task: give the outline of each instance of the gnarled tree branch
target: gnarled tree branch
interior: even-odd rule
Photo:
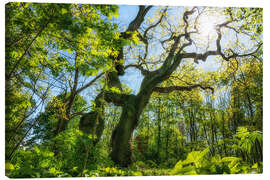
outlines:
[[[224,60],[228,61],[232,58],[243,57],[251,56],[253,55],[261,48],[262,44],[262,43],[258,45],[258,47],[253,52],[244,54],[239,54],[235,52],[231,49],[230,50],[232,54],[232,55],[227,56],[222,52],[221,47],[221,37],[222,39],[221,28],[223,27],[227,27],[227,25],[234,21],[227,21],[223,23],[216,26],[216,28],[218,36],[216,42],[217,49],[214,51],[207,51],[204,53],[182,53],[181,55],[180,50],[178,56],[182,58],[191,58],[195,61],[199,60],[206,61],[207,57],[213,55],[220,55]]]
[[[140,5],[139,7],[139,11],[136,17],[129,25],[127,31],[134,31],[138,29],[144,20],[144,18],[147,13],[153,6],[148,6],[148,7]]]
[[[110,102],[117,106],[123,106],[126,100],[130,95],[129,94],[119,93],[114,92],[110,91],[105,91],[99,95],[101,96],[96,98],[101,98],[103,97],[105,101],[109,103]]]
[[[177,86],[161,87],[156,87],[152,90],[155,92],[164,93],[169,93],[175,91],[190,91],[196,88],[200,88],[204,90],[211,90],[212,94],[214,93],[214,88],[213,88],[209,86],[203,86],[199,84],[194,84],[196,85],[184,86]]]
[[[147,13],[152,7],[153,6],[147,6],[149,7],[143,6],[140,5],[139,7],[139,11],[137,15],[134,20],[130,23],[126,31],[121,33],[121,37],[125,38],[126,39],[130,38],[131,36],[132,35],[126,32],[132,32],[137,30],[143,22],[144,20],[144,18]]]
[[[151,72],[145,69],[140,65],[132,64],[128,64],[130,65],[125,66],[125,70],[126,69],[133,67],[141,71],[142,75],[146,75],[150,73]]]
[[[166,7],[162,13],[162,14],[159,19],[156,23],[148,27],[144,32],[143,38],[147,38],[147,35],[148,31],[154,28],[161,23],[163,18],[165,17],[164,14],[165,13],[167,12],[168,7]]]

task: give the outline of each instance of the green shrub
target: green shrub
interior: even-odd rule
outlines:
[[[204,149],[206,150],[200,151],[194,151],[188,154],[187,158],[183,161],[180,160],[175,166],[172,172],[170,173],[173,175],[188,175],[209,174],[241,174],[256,173],[260,173],[262,172],[261,163],[257,163],[252,166],[248,165],[247,163],[243,162],[241,158],[235,157],[225,157],[221,158],[220,156],[215,156],[210,158],[206,155],[208,154],[209,148]]]
[[[146,159],[145,164],[147,164],[148,167],[153,168],[157,168],[157,164],[153,161],[151,160],[147,160]]]
[[[47,149],[40,149],[39,147],[35,146],[34,147],[34,148],[30,150],[21,150],[17,152],[16,157],[11,161],[13,162],[12,166],[8,163],[6,163],[6,164],[10,165],[6,167],[7,171],[7,176],[11,177],[12,178],[30,178],[51,177],[70,177],[71,175],[64,173],[59,169],[60,165],[54,156],[54,153],[50,151]],[[11,167],[13,166],[13,170]]]

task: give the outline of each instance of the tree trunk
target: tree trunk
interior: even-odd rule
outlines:
[[[161,159],[159,158],[160,156],[160,152],[161,138],[161,115],[160,108],[162,107],[159,107],[158,114],[158,132],[157,147],[157,151],[158,161]],[[159,100],[159,106],[160,104],[160,98]]]
[[[132,143],[131,145],[132,137],[132,133],[133,131],[136,127],[138,122],[139,116],[138,112],[136,110],[136,97],[134,96],[130,96],[125,103],[123,107],[123,110],[120,119],[120,121],[116,127],[113,132],[111,141],[112,145],[112,151],[110,155],[113,161],[123,167],[127,167],[132,161]]]
[[[113,131],[111,140],[112,150],[110,154],[111,159],[117,164],[121,166],[121,167],[125,167],[129,166],[132,162],[133,158],[132,149],[132,134],[135,128],[137,127],[140,115],[148,102],[151,94],[151,90],[146,93],[140,94],[136,96],[134,95],[128,95],[126,98],[124,103],[122,107],[122,112],[119,123]]]
[[[166,148],[165,149],[166,159],[168,163],[168,153],[169,151],[168,152],[169,141],[170,135],[170,131],[167,130],[170,129],[170,126],[168,122],[167,121],[166,135]]]
[[[91,134],[95,136],[94,145],[99,142],[100,138],[102,135],[104,128],[105,121],[104,116],[104,112],[103,101],[110,102],[114,103],[115,105],[122,106],[122,104],[127,101],[126,100],[129,96],[130,95],[123,94],[119,94],[108,91],[102,91],[95,99],[95,104],[96,106],[94,110],[82,116],[80,119],[79,129],[85,133],[87,134]]]

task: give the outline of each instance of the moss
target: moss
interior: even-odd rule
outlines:
[[[119,89],[120,90],[122,90],[121,84],[120,80],[118,76],[118,72],[116,71],[111,71],[113,72],[109,72],[107,76],[108,80],[108,87],[110,88],[115,87]]]
[[[113,161],[119,165],[123,167],[125,167],[129,166],[132,162],[132,138],[131,136],[134,130],[137,126],[138,120],[138,116],[137,114],[138,112],[136,108],[137,101],[136,96],[129,96],[123,107],[123,110],[121,115],[120,120],[117,126],[114,130],[113,132],[111,142],[112,140],[112,151],[110,155]]]
[[[90,112],[85,115],[81,117],[79,127],[80,130],[87,134],[93,134],[97,136],[97,138],[95,142],[94,141],[95,145],[99,140],[103,132],[104,128],[104,115],[103,117],[102,113],[98,113],[97,111],[92,111],[94,112]]]

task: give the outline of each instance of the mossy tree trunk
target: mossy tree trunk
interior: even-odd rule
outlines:
[[[140,116],[147,103],[149,100],[151,93],[147,93],[142,96],[129,95],[124,103],[122,107],[122,112],[119,123],[118,124],[114,130],[111,139],[112,151],[110,154],[111,157],[114,162],[122,167],[126,167],[130,165],[132,162],[133,157],[132,152],[132,134],[136,127],[137,127]]]
[[[132,162],[132,134],[138,123],[141,114],[148,102],[152,93],[155,91],[162,93],[168,93],[167,89],[156,88],[156,86],[165,80],[169,78],[172,73],[179,65],[182,59],[180,52],[182,51],[181,47],[177,54],[174,54],[178,46],[181,36],[176,37],[169,54],[160,68],[154,71],[148,71],[143,69],[142,67],[138,68],[144,76],[144,78],[141,84],[139,93],[135,96],[136,95],[129,95],[122,106],[122,112],[119,123],[113,131],[111,140],[112,146],[112,152],[109,154],[114,162],[122,167],[128,167]]]

